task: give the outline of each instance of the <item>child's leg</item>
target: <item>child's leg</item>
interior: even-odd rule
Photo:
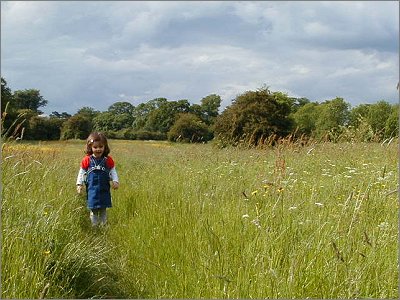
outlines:
[[[107,215],[106,208],[101,208],[103,209],[99,209],[99,218],[102,225],[105,225],[107,221]]]
[[[99,222],[98,211],[98,209],[91,209],[90,212],[90,219],[92,223],[92,226],[97,226]]]

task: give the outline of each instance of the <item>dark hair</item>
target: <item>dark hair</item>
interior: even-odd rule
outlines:
[[[107,157],[110,152],[110,148],[109,148],[106,136],[103,133],[99,132],[92,132],[87,139],[85,151],[85,153],[89,155],[93,154],[92,147],[93,143],[96,142],[100,142],[103,146],[104,144],[104,149],[103,156]]]

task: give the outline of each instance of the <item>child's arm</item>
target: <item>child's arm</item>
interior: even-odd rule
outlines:
[[[112,181],[112,186],[114,189],[118,189],[119,185],[119,181],[117,173],[115,167],[110,170],[110,177]]]
[[[84,176],[86,172],[85,171],[83,168],[80,168],[77,178],[76,184],[77,188],[77,192],[80,194],[82,191],[84,180]]]
[[[110,169],[110,173],[109,173],[111,181],[112,181],[111,184],[113,189],[118,189],[119,185],[119,181],[117,173],[115,168],[115,164],[113,160],[109,155],[106,162]]]
[[[85,180],[86,171],[88,170],[90,161],[90,157],[87,155],[82,159],[80,169],[78,173],[76,184],[77,188],[77,192],[80,194],[81,193],[83,188],[83,184]]]

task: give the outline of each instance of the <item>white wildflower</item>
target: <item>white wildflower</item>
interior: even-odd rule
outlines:
[[[383,230],[388,228],[389,226],[388,222],[383,222],[381,223],[377,226],[381,229],[383,229]]]
[[[255,219],[250,222],[252,223],[259,229],[261,229],[261,227],[260,223],[258,219]]]

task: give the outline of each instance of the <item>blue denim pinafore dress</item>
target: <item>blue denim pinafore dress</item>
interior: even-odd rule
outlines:
[[[86,176],[87,200],[87,204],[89,209],[107,208],[112,207],[111,201],[110,182],[110,171],[106,165],[106,157],[103,157],[97,160],[95,157],[91,156],[88,170]]]

